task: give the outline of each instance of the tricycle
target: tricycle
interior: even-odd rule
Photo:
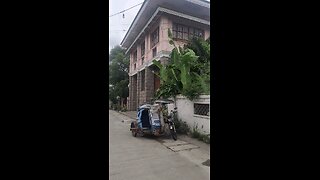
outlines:
[[[168,116],[167,109],[167,104],[169,104],[173,102],[174,101],[162,100],[157,100],[153,105],[147,104],[141,105],[137,110],[137,116],[136,121],[131,122],[130,128],[130,132],[131,130],[133,136],[135,137],[139,134],[141,137],[145,134],[151,134],[155,136],[160,136],[165,134],[169,130],[171,135],[174,140],[177,140],[177,136],[175,127],[173,119],[177,108],[175,108],[171,111],[169,115]]]

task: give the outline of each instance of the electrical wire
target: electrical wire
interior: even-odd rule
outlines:
[[[110,17],[114,16],[118,14],[120,14],[135,7],[142,4],[144,2],[140,3],[129,8],[114,14],[109,16]]]
[[[128,31],[124,29],[122,30],[108,30],[111,31]]]

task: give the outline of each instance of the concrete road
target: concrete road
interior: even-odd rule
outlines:
[[[204,157],[201,161],[201,157],[200,149],[196,149],[193,151],[187,150],[176,152],[165,146],[163,140],[170,142],[172,139],[167,139],[151,137],[133,137],[129,131],[131,119],[110,109],[109,114],[109,178],[112,180],[188,180],[204,180],[209,179],[210,168],[199,163],[208,157]]]

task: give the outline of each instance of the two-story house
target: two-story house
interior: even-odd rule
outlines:
[[[204,0],[145,0],[120,45],[126,49],[126,54],[130,55],[129,78],[129,87],[128,110],[135,110],[140,104],[150,102],[151,98],[153,98],[155,92],[160,86],[160,79],[152,72],[158,70],[152,62],[153,59],[163,62],[169,58],[170,51],[174,48],[169,44],[168,29],[172,31],[173,37],[176,44],[182,46],[187,43],[188,40],[194,36],[207,39],[210,35],[210,3]]]

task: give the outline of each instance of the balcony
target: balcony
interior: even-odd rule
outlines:
[[[152,61],[154,60],[158,61],[163,57],[169,58],[170,57],[170,53],[172,52],[169,51],[162,51],[158,52],[156,56],[150,60],[145,62],[143,65],[137,67],[135,71],[131,72],[128,73],[130,77],[131,76],[135,75],[138,71],[139,72],[143,70],[147,67],[151,66],[153,64]]]

